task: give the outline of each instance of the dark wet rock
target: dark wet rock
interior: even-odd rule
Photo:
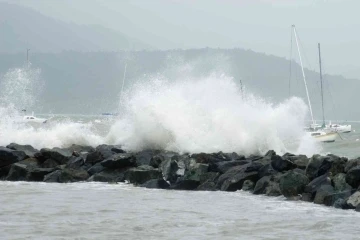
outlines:
[[[102,172],[105,168],[106,167],[102,166],[103,165],[99,162],[100,163],[97,163],[87,170],[89,174],[90,175],[94,175],[94,174]]]
[[[128,170],[126,169],[106,169],[102,171],[95,173],[88,179],[88,181],[101,182],[124,182],[125,180],[125,172]]]
[[[321,185],[319,189],[316,192],[315,198],[314,199],[314,203],[317,204],[324,204],[324,200],[325,198],[333,195],[334,193],[334,188],[330,185]]]
[[[155,168],[159,168],[161,164],[165,159],[165,157],[161,154],[160,154],[153,156],[150,160],[149,165]]]
[[[306,186],[304,190],[305,193],[309,193],[311,194],[311,198],[314,199],[317,191],[324,185],[331,186],[331,179],[329,178],[329,174],[325,174],[321,176],[314,179],[308,184]]]
[[[360,191],[357,191],[349,197],[346,202],[347,206],[352,209],[355,209],[360,203]]]
[[[232,153],[224,153],[226,159],[229,159],[231,161],[237,161],[246,160],[246,157],[244,155],[240,155],[234,152]]]
[[[263,156],[265,157],[269,157],[270,158],[274,156],[276,156],[276,152],[274,150],[270,150]]]
[[[51,173],[56,169],[52,168],[34,168],[29,170],[27,175],[26,178],[27,181],[43,181],[45,176]]]
[[[139,152],[135,154],[136,160],[138,166],[143,165],[150,165],[151,159],[155,156],[161,152],[157,150],[145,150],[140,152]]]
[[[359,203],[355,210],[356,212],[360,212],[360,205]]]
[[[255,186],[254,189],[253,193],[256,194],[265,194],[266,187],[269,185],[270,181],[270,176],[265,176],[263,177],[257,181]]]
[[[152,179],[148,181],[142,184],[141,183],[141,187],[149,188],[160,189],[166,189],[170,187],[170,184],[163,179]]]
[[[276,174],[277,172],[278,171],[274,170],[271,164],[272,163],[269,163],[263,166],[259,169],[258,174],[259,179],[260,179],[266,176],[270,176]]]
[[[255,183],[253,181],[249,180],[245,180],[243,184],[242,189],[244,191],[253,191],[255,186]],[[260,181],[259,179],[258,183]]]
[[[66,164],[72,155],[72,153],[69,149],[55,148],[52,149],[44,148],[40,150],[40,152],[44,159],[51,159],[55,160],[58,164]]]
[[[107,168],[112,168],[114,169],[119,168],[123,168],[127,167],[136,166],[136,159],[134,155],[130,153],[119,153],[109,157],[101,162],[102,166],[106,167]]]
[[[224,161],[215,163],[209,167],[209,169],[210,171],[222,173],[222,174],[229,170],[231,168],[235,166],[244,165],[250,163],[249,161],[245,160],[234,160],[236,161],[230,160],[232,161]]]
[[[344,173],[340,173],[338,174],[332,178],[332,185],[334,186],[334,190],[337,192],[346,191],[351,191],[352,189],[352,188],[348,183],[347,185],[346,178],[346,174]]]
[[[358,159],[353,159],[346,162],[344,169],[345,173],[346,173],[351,169],[357,166],[360,166],[360,158],[356,158]]]
[[[164,161],[163,161],[160,166],[160,169],[165,180],[171,182],[169,183],[174,183],[176,182],[178,177],[178,173],[179,167],[177,161],[173,159],[168,159]]]
[[[11,166],[10,170],[6,178],[6,180],[11,181],[42,181],[44,178],[44,176],[54,171],[56,169],[50,168],[40,168],[39,166],[40,164],[38,159],[32,158],[30,158],[19,162],[12,165]]]
[[[332,194],[328,194],[330,195],[325,196],[324,200],[324,204],[327,206],[335,206],[335,205],[340,199],[344,201],[344,199],[346,199],[350,197],[351,196],[351,192],[350,190],[346,190],[348,191],[336,192]]]
[[[219,162],[228,161],[232,160],[230,159],[225,155],[221,153],[215,154],[200,153],[198,154],[192,154],[190,157],[194,159],[198,163],[210,164],[211,165],[216,163]]]
[[[290,170],[296,168],[296,165],[292,162],[277,155],[272,155],[271,158],[271,165],[274,170],[281,172]]]
[[[12,165],[10,165],[0,168],[0,180],[5,180],[5,179],[7,176],[10,170],[11,166]]]
[[[200,182],[202,180],[202,176],[208,172],[209,165],[207,164],[197,163],[194,161],[190,161],[190,163],[186,171],[185,172],[183,179],[186,180],[192,180]]]
[[[72,156],[69,160],[67,164],[66,163],[66,168],[69,168],[78,169],[82,167],[84,165],[85,161],[82,157],[78,157]]]
[[[25,153],[22,151],[13,150],[8,148],[2,147],[0,147],[0,168],[23,160],[27,157]]]
[[[250,156],[245,159],[252,162],[253,161],[258,161],[264,158],[264,156],[256,155],[250,155]],[[265,155],[265,158],[269,159],[270,161],[271,157],[271,153],[270,155]]]
[[[162,179],[162,175],[159,169],[154,169],[153,167],[145,165],[143,165],[136,168],[130,168],[125,174],[125,180],[126,180],[136,185],[140,185],[152,179]]]
[[[259,180],[257,182],[253,192],[255,194],[265,194],[269,196],[280,196],[281,194],[279,183],[280,177],[283,175],[279,174],[276,174],[278,175],[269,176],[265,176]]]
[[[351,168],[346,174],[346,181],[350,186],[354,188],[358,188],[360,185],[360,166],[358,166]]]
[[[215,191],[216,189],[216,182],[220,174],[216,172],[209,172],[202,174],[200,178],[200,184],[197,188],[196,190],[205,191]]]
[[[169,187],[171,188],[169,189],[180,190],[194,190],[198,188],[200,183],[199,182],[199,181],[192,180],[188,180],[180,178],[179,178],[177,182]]]
[[[57,170],[44,176],[44,180],[42,181],[50,183],[55,183],[59,182],[59,177],[61,174],[62,170]]]
[[[296,155],[288,153],[283,155],[283,159],[290,161],[296,165],[298,169],[299,168],[305,170],[309,162],[309,160],[306,155]]]
[[[21,145],[14,143],[12,143],[8,145],[5,147],[13,150],[22,151],[28,156],[28,157],[33,158],[35,154],[39,152],[40,151],[34,148],[30,145]]]
[[[73,182],[86,181],[89,177],[89,176],[88,172],[82,169],[64,169],[60,171],[62,172],[61,173],[58,179],[60,181],[58,182],[64,183]]]
[[[19,163],[13,163],[11,167],[8,175],[6,178],[7,181],[26,181],[26,177],[28,172],[27,169],[27,165]]]
[[[45,160],[42,164],[42,167],[45,168],[54,168],[60,165],[58,162],[53,159],[49,159]]]
[[[249,171],[251,168],[251,170],[256,169],[252,163],[248,164],[239,166],[236,166],[230,169],[225,173],[219,177],[217,184],[217,188],[218,188],[224,191],[234,191],[242,189],[243,182],[246,180],[250,180],[254,182],[258,181],[258,172],[256,171]]]
[[[104,160],[116,154],[122,153],[126,153],[119,147],[121,146],[108,145],[104,145],[104,144],[96,147],[94,151],[86,155],[86,162],[93,164],[95,164]]]
[[[309,182],[309,180],[307,176],[299,173],[293,170],[291,170],[286,173],[280,177],[279,185],[281,192],[286,198],[290,198],[297,197],[303,192],[306,186]]]
[[[71,146],[67,148],[70,152],[76,152],[81,154],[90,153],[95,151],[95,148],[94,148],[90,146],[85,146],[74,144],[71,145]]]
[[[334,202],[332,206],[335,208],[340,209],[345,209],[347,208],[346,201],[344,199],[340,198],[338,199]],[[331,206],[330,204],[329,206]]]
[[[312,202],[314,198],[312,193],[302,193],[301,196],[301,200],[307,202]]]

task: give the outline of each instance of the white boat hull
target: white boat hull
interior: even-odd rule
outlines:
[[[332,132],[326,133],[328,132],[324,132],[320,131],[322,132],[312,132],[310,133],[311,135],[316,141],[321,142],[334,142],[336,139],[338,135],[338,133],[336,132]]]
[[[333,124],[329,124],[331,125],[326,126],[330,129],[337,132],[342,133],[347,133],[351,132],[351,125],[343,125]]]

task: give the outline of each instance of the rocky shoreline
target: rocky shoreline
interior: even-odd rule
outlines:
[[[182,190],[215,191],[235,191],[239,190],[250,191],[254,194],[264,194],[270,196],[279,196],[284,195],[287,199],[307,201],[343,209],[354,209],[360,212],[360,158],[350,160],[346,158],[333,155],[322,156],[316,155],[309,158],[304,155],[295,155],[288,153],[280,156],[270,149],[264,156],[252,155],[247,157],[233,153],[218,153],[180,154],[172,152],[157,150],[147,150],[135,153],[123,151],[120,146],[106,145],[101,145],[95,148],[87,146],[73,145],[67,148],[42,149],[38,150],[29,145],[20,145],[13,143],[5,147],[0,147],[0,180],[9,181],[32,181],[54,183],[52,182],[63,183],[89,181],[114,183],[119,182],[127,182],[141,187],[150,188]]]

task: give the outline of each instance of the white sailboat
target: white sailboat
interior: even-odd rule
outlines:
[[[318,124],[316,124],[314,120],[312,108],[309,94],[307,86],[306,78],[303,66],[302,57],[300,51],[298,40],[297,33],[295,25],[292,25],[295,37],[298,53],[300,61],[303,78],[304,83],[307,97],[308,103],[311,119],[311,123],[309,128],[307,128],[308,134],[312,137],[321,142],[333,142],[336,140],[338,133],[335,132],[330,129],[318,128],[317,129]],[[325,123],[322,124],[325,125]]]

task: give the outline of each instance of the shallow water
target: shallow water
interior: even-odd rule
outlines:
[[[299,201],[286,201],[283,197],[276,198],[254,195],[240,191],[232,193],[224,192],[204,192],[153,190],[134,187],[126,184],[83,183],[61,184],[14,182],[0,182],[0,219],[1,239],[291,239],[358,239],[360,232],[358,225],[360,218],[360,213],[351,210],[345,211]]]

